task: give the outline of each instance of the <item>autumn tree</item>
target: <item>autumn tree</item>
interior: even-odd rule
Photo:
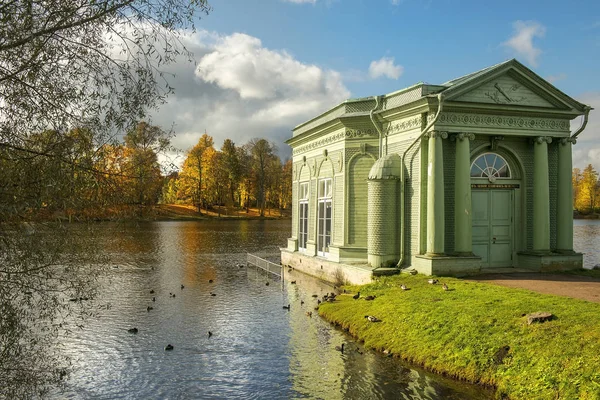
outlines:
[[[252,168],[253,176],[256,186],[255,185],[257,205],[260,211],[260,216],[264,216],[264,212],[266,205],[266,193],[268,177],[268,171],[274,157],[274,153],[276,149],[274,145],[265,139],[254,138],[250,140],[246,146],[247,146]]]
[[[49,388],[62,382],[69,367],[63,354],[48,351],[48,347],[58,335],[63,335],[67,329],[61,318],[75,311],[80,312],[84,305],[64,301],[65,297],[93,295],[93,272],[88,268],[96,253],[92,246],[84,252],[77,252],[80,232],[70,233],[73,228],[59,224],[33,224],[26,221],[44,208],[69,208],[76,198],[80,207],[85,207],[87,198],[83,193],[93,193],[94,187],[81,184],[89,181],[86,171],[90,162],[97,166],[102,163],[76,153],[85,151],[76,142],[70,143],[69,132],[76,127],[90,130],[95,150],[102,149],[114,139],[114,133],[128,130],[144,117],[148,109],[160,105],[172,91],[165,73],[166,65],[190,55],[179,43],[180,34],[193,29],[199,13],[209,11],[205,0],[48,0],[44,1],[5,1],[0,3],[0,226],[1,265],[0,276],[0,398],[21,398],[44,397]],[[97,180],[94,185],[103,184],[104,180]],[[105,175],[92,173],[103,179]]]
[[[590,213],[594,213],[598,196],[598,173],[590,163],[582,172],[580,187],[578,192],[579,196],[577,203],[582,209],[587,209]]]
[[[184,162],[180,177],[180,188],[179,197],[183,199],[187,199],[197,206],[199,213],[205,202],[205,197],[203,191],[203,178],[205,170],[211,165],[207,160],[209,158],[207,152],[210,153],[214,150],[213,146],[214,142],[212,137],[205,132],[200,138],[198,142],[189,152]]]
[[[221,152],[223,156],[223,167],[226,172],[226,184],[231,204],[235,204],[235,194],[241,181],[242,177],[241,165],[240,161],[239,152],[233,141],[229,139],[225,139],[221,148]]]
[[[158,161],[158,155],[168,149],[170,145],[170,134],[162,130],[160,127],[151,125],[145,122],[139,122],[136,127],[128,132],[125,137],[127,164],[126,173],[134,178],[129,190],[131,199],[141,205],[155,204],[158,200],[159,194],[162,187],[162,178]]]

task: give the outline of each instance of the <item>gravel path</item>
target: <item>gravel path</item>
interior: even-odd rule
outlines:
[[[495,284],[507,287],[526,289],[542,293],[581,299],[593,302],[600,303],[600,279],[583,276],[555,274],[537,273],[531,273],[492,274],[484,274],[468,278],[468,280],[484,282]]]

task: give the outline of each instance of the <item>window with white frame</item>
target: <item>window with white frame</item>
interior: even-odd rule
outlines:
[[[507,179],[511,178],[511,172],[507,161],[499,154],[488,152],[477,157],[473,162],[471,166],[470,176],[474,178],[486,178],[491,181],[495,180],[497,178],[502,178]]]
[[[309,189],[309,182],[304,182],[299,184],[299,223],[298,242],[298,246],[300,250],[306,250],[306,246],[308,234],[308,211]]]
[[[329,252],[329,247],[331,240],[332,218],[332,179],[330,178],[320,179],[318,183],[318,215],[317,234],[318,238],[317,243],[317,250],[319,255],[326,256]]]

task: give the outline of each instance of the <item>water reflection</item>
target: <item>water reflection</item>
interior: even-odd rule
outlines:
[[[600,264],[600,220],[574,220],[574,250],[584,254],[583,263],[585,268],[592,268],[596,265]]]
[[[285,244],[290,228],[289,221],[204,221],[197,222],[169,222],[108,226],[99,244],[112,257],[115,268],[108,271],[101,288],[101,300],[113,304],[75,336],[65,339],[65,347],[76,358],[75,373],[70,381],[67,393],[54,396],[77,399],[98,398],[324,398],[329,399],[400,398],[449,399],[490,398],[490,393],[478,387],[466,385],[406,367],[398,361],[367,350],[317,316],[313,294],[320,296],[333,289],[319,281],[294,271],[283,282],[255,269],[237,266],[244,262],[245,252],[273,253]],[[334,348],[344,342],[347,350],[342,354]],[[164,346],[169,343],[176,348],[171,352],[164,352]],[[137,335],[126,332],[131,326],[140,329]],[[281,307],[291,304],[289,312]]]

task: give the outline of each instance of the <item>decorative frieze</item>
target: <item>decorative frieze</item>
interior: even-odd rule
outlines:
[[[388,125],[386,132],[387,135],[392,134],[398,133],[410,130],[421,127],[421,116],[417,114],[417,116],[397,122],[393,122]]]
[[[305,145],[293,149],[293,154],[300,154],[316,148],[342,140],[346,135],[346,133],[342,131],[328,136],[315,141]]]
[[[468,126],[477,126],[505,128],[532,129],[556,131],[568,131],[570,127],[568,120],[563,120],[548,118],[519,117],[478,114],[452,113],[442,113],[439,118],[439,122],[445,125]]]

